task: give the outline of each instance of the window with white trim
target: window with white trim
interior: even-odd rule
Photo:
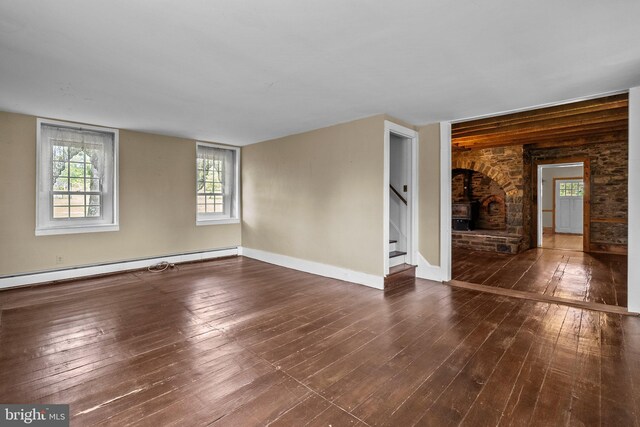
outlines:
[[[239,223],[239,161],[240,153],[239,148],[223,146],[212,144],[197,142],[196,170],[197,174],[196,190],[197,206],[197,225],[221,223]]]
[[[118,130],[63,122],[37,119],[37,190],[36,235],[61,234],[118,230],[117,193],[117,172]]]

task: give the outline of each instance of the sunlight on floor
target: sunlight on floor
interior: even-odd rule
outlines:
[[[542,247],[554,249],[581,250],[583,249],[583,235],[565,234],[561,234],[549,233],[545,232],[543,235],[543,242]]]

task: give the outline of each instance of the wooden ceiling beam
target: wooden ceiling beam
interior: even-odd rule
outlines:
[[[577,127],[590,124],[610,122],[627,118],[629,109],[625,107],[582,114],[575,116],[568,116],[556,118],[550,118],[538,120],[534,122],[516,124],[493,129],[487,129],[461,134],[460,133],[452,134],[452,139],[461,140],[489,135],[495,136],[506,134],[520,134],[545,131],[569,127]]]
[[[546,137],[555,138],[562,135],[588,133],[590,132],[595,133],[623,130],[628,129],[628,120],[625,118],[612,121],[602,121],[594,123],[575,125],[568,125],[564,128],[558,127],[543,128],[535,131],[512,133],[498,133],[472,137],[458,138],[452,139],[452,143],[459,146],[467,146],[471,148],[488,144],[493,144],[497,142],[511,142],[514,144],[521,144],[528,140],[544,138]]]
[[[528,144],[527,147],[533,149],[553,148],[566,147],[572,147],[593,144],[616,143],[624,143],[628,142],[628,131],[620,131],[616,132],[599,134],[589,134],[566,139],[550,141],[540,142],[532,144]]]
[[[576,141],[593,136],[594,139],[614,139],[627,140],[628,129],[628,125],[627,121],[622,121],[616,125],[605,128],[579,128],[566,130],[548,134],[543,133],[527,135],[516,137],[488,138],[470,143],[461,143],[457,141],[451,141],[454,148],[474,149],[478,149],[514,145],[526,145],[540,143],[572,140]],[[605,136],[610,134],[610,138]]]
[[[532,117],[528,120],[502,121],[481,126],[476,126],[468,128],[452,128],[452,136],[456,137],[468,135],[483,131],[493,130],[498,131],[505,129],[513,125],[532,124],[540,120],[557,118],[578,119],[584,114],[588,113],[603,112],[619,109],[626,109],[628,112],[628,102],[617,102],[615,106],[609,105],[605,106],[601,105],[597,107],[586,109],[579,112],[572,111],[565,114],[540,116],[541,117]]]
[[[453,134],[462,133],[477,130],[502,127],[513,124],[533,122],[543,119],[549,118],[571,116],[592,112],[618,108],[623,108],[628,106],[628,94],[623,94],[556,106],[510,114],[468,121],[454,124],[452,130]]]
[[[480,137],[454,139],[454,143],[465,145],[470,144],[474,145],[495,140],[509,140],[513,141],[526,140],[534,138],[553,138],[559,135],[565,135],[585,133],[597,133],[628,129],[628,120],[617,120],[610,122],[596,123],[574,127],[558,128],[551,131],[542,130],[534,132],[522,133],[515,134],[511,133],[507,133],[492,135],[487,135]]]
[[[454,150],[467,150],[516,145],[526,145],[530,147],[548,147],[572,145],[582,145],[591,143],[624,141],[628,140],[628,93],[534,110],[454,124],[452,128],[452,145]]]
[[[618,132],[599,134],[595,134],[577,135],[573,137],[551,139],[542,141],[522,143],[504,142],[505,141],[484,145],[480,147],[473,147],[474,150],[492,148],[496,148],[522,145],[532,149],[568,147],[574,147],[592,144],[605,143],[624,143],[628,142],[628,132]],[[473,150],[472,148],[461,146],[453,146],[452,150],[457,152]]]
[[[510,125],[524,123],[533,123],[537,121],[550,118],[571,117],[587,113],[628,107],[628,100],[621,100],[612,103],[600,104],[573,109],[569,109],[559,112],[540,114],[532,114],[526,117],[509,118],[508,116],[501,116],[493,118],[489,121],[481,123],[469,122],[460,123],[452,125],[452,131],[458,134],[466,133],[480,130],[504,127]]]

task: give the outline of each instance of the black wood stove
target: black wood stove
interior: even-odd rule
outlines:
[[[478,214],[479,204],[476,202],[459,202],[452,204],[452,226],[453,230],[464,231],[469,231],[474,229],[474,218],[477,218]]]

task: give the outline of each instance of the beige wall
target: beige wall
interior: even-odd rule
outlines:
[[[418,129],[417,127],[409,123],[389,115],[385,114],[383,119],[394,123],[395,124],[405,127],[412,130],[417,131]]]
[[[384,115],[369,118],[243,147],[242,151],[243,219],[243,246],[376,275],[383,276],[383,171]]]
[[[440,127],[439,123],[418,127],[419,137],[419,209],[419,252],[430,264],[436,266],[440,265]]]
[[[384,120],[391,117],[381,115],[248,146],[242,149],[243,224],[195,227],[195,198],[193,193],[195,178],[195,141],[186,139],[120,130],[120,231],[113,232],[35,237],[35,183],[36,117],[0,112],[0,276],[220,248],[242,246],[383,276],[382,184]],[[418,127],[420,139],[419,158],[420,201],[419,208],[419,251],[431,265],[439,265],[439,124]],[[60,255],[62,263],[55,262]]]
[[[195,142],[191,140],[120,130],[119,176],[120,180],[120,231],[54,236],[35,236],[36,117],[0,112],[0,276],[51,269],[237,246],[242,242],[240,224],[195,227]],[[63,263],[56,263],[56,256],[62,256]]]

